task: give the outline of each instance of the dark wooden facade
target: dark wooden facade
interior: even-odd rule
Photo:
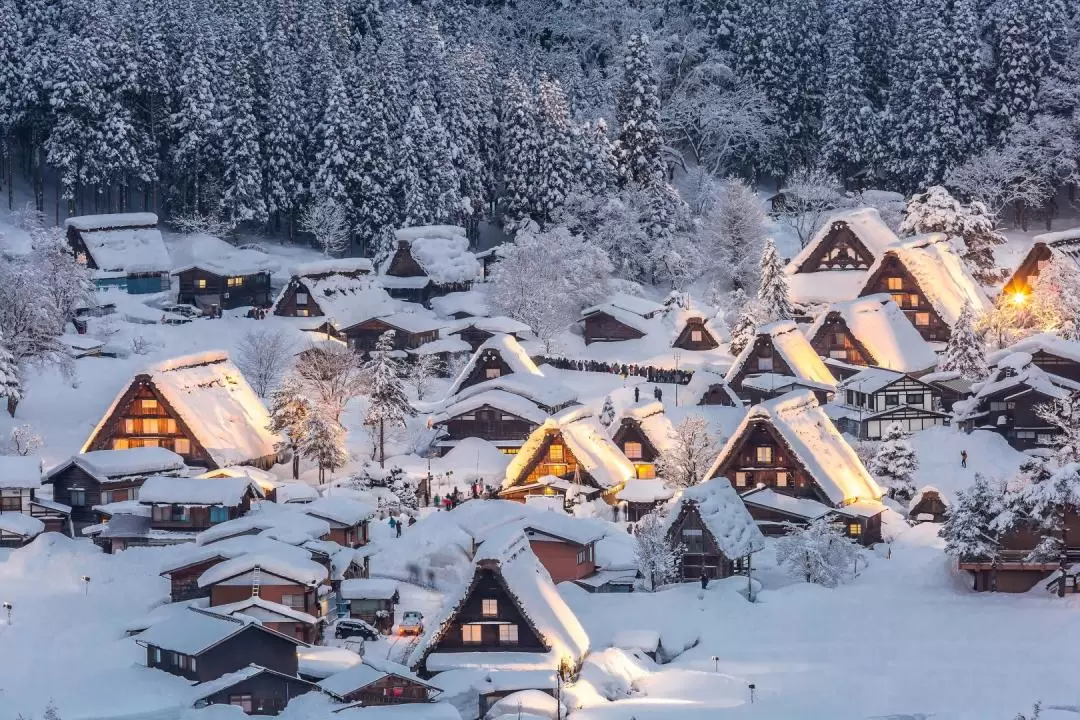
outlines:
[[[265,569],[261,569],[258,579],[260,584],[256,585],[255,577],[252,570],[247,570],[208,587],[211,607],[226,605],[246,600],[255,595],[264,600],[284,605],[318,618],[324,614],[318,595],[318,586],[313,586],[307,583],[277,575]],[[250,581],[239,584],[227,584],[226,582],[246,577]]]
[[[838,311],[830,311],[813,337],[810,338],[810,343],[818,355],[847,363],[866,366],[878,364],[877,360],[855,336],[850,330],[842,316]]]
[[[1045,242],[1035,242],[1003,287],[1002,292],[1007,296],[1021,298],[1030,295],[1040,272],[1053,260],[1053,252]]]
[[[732,399],[727,388],[724,383],[714,383],[707,388],[699,400],[698,405],[709,405],[735,407],[735,403]]]
[[[298,642],[255,624],[250,624],[221,642],[194,655],[189,656],[150,645],[146,646],[147,665],[195,682],[204,682],[216,679],[227,673],[238,671],[254,663],[293,677],[297,674],[298,664],[296,649]],[[195,659],[195,667],[191,666],[191,659]]]
[[[1014,448],[1021,451],[1051,446],[1060,431],[1037,416],[1036,408],[1055,399],[1027,386],[1013,385],[980,398],[976,412],[976,417],[962,423],[966,429],[979,428],[992,430],[998,433]]]
[[[645,336],[643,332],[620,321],[606,312],[599,310],[585,316],[583,322],[583,333],[586,345],[596,342],[614,342],[637,339]]]
[[[736,573],[737,565],[741,570],[743,559],[729,559],[720,549],[716,540],[702,519],[696,503],[687,501],[682,503],[679,514],[669,529],[668,540],[673,545],[683,545],[684,549],[680,567],[682,581],[698,581],[703,574],[710,579],[726,578]]]
[[[219,275],[203,268],[193,267],[177,273],[179,281],[178,301],[206,308],[215,306],[221,309],[232,309],[245,306],[268,307],[271,303],[270,272],[261,272],[252,274],[229,276]]]
[[[459,441],[471,437],[483,439],[501,444],[510,443],[518,447],[539,427],[536,423],[503,410],[485,404],[471,411],[460,413],[434,426],[447,430],[443,441]],[[446,445],[444,450],[449,451],[452,445]]]
[[[882,293],[887,293],[926,341],[943,342],[948,340],[952,330],[934,308],[916,279],[906,268],[895,252],[889,251],[873,274],[868,279],[860,295],[864,296]]]
[[[1043,563],[1027,561],[1029,554],[1040,543],[1040,533],[1034,524],[1021,522],[1004,536],[1001,542],[1002,551],[996,563],[987,558],[963,557],[958,560],[958,567],[971,573],[973,589],[977,591],[1026,592],[1060,568],[1058,562]],[[1067,559],[1070,565],[1080,562],[1080,517],[1074,508],[1065,513],[1064,538]]]
[[[79,527],[97,521],[97,514],[92,510],[93,506],[137,499],[138,490],[145,480],[146,476],[126,476],[118,479],[114,482],[104,482],[75,463],[71,463],[62,469],[51,474],[45,482],[52,485],[54,501],[71,506],[71,520]]]
[[[500,351],[495,348],[485,348],[477,358],[469,374],[460,384],[458,390],[473,386],[486,381],[514,373],[513,368],[504,360]]]
[[[1040,349],[1031,353],[1032,359],[1032,364],[1051,374],[1071,380],[1080,382],[1080,363],[1073,359],[1044,350]]]
[[[448,294],[453,292],[466,291],[471,287],[472,282],[441,284],[430,282],[421,287],[395,287],[391,284],[386,288],[389,295],[394,298],[416,302],[427,303],[431,298]],[[417,278],[428,277],[427,273],[411,253],[411,243],[406,240],[398,240],[397,247],[393,256],[387,265],[384,274],[391,277],[406,278]]]
[[[206,571],[227,559],[224,555],[215,555],[215,556],[182,566],[169,569],[159,574],[170,581],[170,602],[178,602],[210,596],[210,587],[200,588],[198,584],[199,577]]]
[[[580,473],[583,479],[588,477],[587,471],[580,466],[570,447],[566,443],[560,430],[546,431],[537,451],[524,466],[520,475],[514,479],[512,486],[532,485],[540,478],[548,475],[566,479],[573,478]],[[512,495],[514,488],[512,487],[502,492],[508,497]]]
[[[186,464],[216,469],[217,464],[179,414],[156,388],[150,375],[142,374],[136,376],[115,406],[110,416],[105,419],[84,451],[154,446],[167,448],[183,457]]]
[[[390,674],[362,688],[346,694],[342,699],[346,702],[359,703],[364,707],[372,706],[395,705],[430,702],[430,687],[407,677]]]
[[[420,332],[410,332],[394,326],[380,318],[372,318],[344,329],[342,332],[346,338],[350,348],[359,352],[368,352],[374,350],[380,336],[388,330],[395,330],[393,342],[394,349],[401,350],[410,350],[438,339],[438,330],[431,330]]]
[[[690,317],[686,321],[681,331],[673,343],[673,347],[693,351],[702,351],[711,350],[719,347],[719,342],[707,325],[703,317]]]
[[[207,695],[194,704],[196,708],[211,705],[231,705],[241,708],[247,715],[275,716],[281,713],[292,699],[319,688],[314,684],[297,677],[265,670],[250,677],[244,678],[233,684],[214,693]]]
[[[793,377],[797,375],[788,364],[781,353],[776,350],[770,336],[766,334],[760,334],[755,337],[752,347],[743,364],[729,383],[733,390],[743,398],[742,382],[747,376],[766,373],[789,376]]]
[[[461,338],[464,342],[468,343],[472,351],[476,352],[482,344],[495,335],[495,333],[479,328],[475,324],[471,324],[448,334],[455,335]],[[505,333],[518,340],[520,340],[519,334],[513,333]],[[455,317],[461,313],[454,313]]]
[[[247,493],[237,505],[230,506],[178,503],[144,503],[152,506],[150,529],[189,532],[200,532],[220,523],[240,517],[246,514],[250,508],[251,495]]]
[[[618,428],[612,438],[613,442],[634,465],[637,478],[642,479],[656,478],[656,463],[660,455],[660,451],[643,430],[639,421],[634,418],[623,418]]]
[[[847,222],[841,219],[833,222],[826,234],[799,268],[799,273],[810,273],[831,270],[867,270],[876,259],[866,246],[851,229]]]
[[[303,279],[294,277],[290,281],[275,304],[274,309],[274,314],[279,316],[296,317],[321,317],[325,315],[317,300],[311,293]]]

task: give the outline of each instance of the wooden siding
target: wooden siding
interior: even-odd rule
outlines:
[[[596,312],[585,317],[583,332],[586,345],[595,342],[613,342],[636,339],[643,337],[644,333],[632,327],[621,322],[605,312]]]
[[[734,405],[727,392],[723,384],[718,383],[709,386],[697,404],[702,405],[712,405],[733,407]]]
[[[386,705],[394,705],[429,702],[429,691],[428,687],[412,680],[394,675],[387,675],[372,684],[346,695],[343,699],[347,702],[361,702],[364,707]]]
[[[698,581],[703,573],[710,579],[726,578],[734,574],[735,563],[721,551],[715,539],[703,522],[696,504],[687,502],[682,505],[680,513],[669,530],[668,541],[673,545],[683,544],[685,548],[681,561],[680,573],[683,581]]]
[[[483,330],[474,326],[469,326],[454,334],[461,338],[464,342],[468,343],[472,351],[476,352],[480,346],[494,335],[493,333]]]
[[[496,349],[488,348],[479,356],[470,373],[461,384],[459,390],[473,386],[488,380],[511,374],[514,372],[510,365],[503,359],[501,353]]]
[[[795,376],[794,372],[786,362],[782,355],[775,350],[771,337],[767,335],[757,335],[754,340],[753,347],[745,362],[736,375],[728,384],[743,398],[742,382],[749,375],[768,373],[779,375]]]
[[[711,350],[719,347],[719,343],[707,326],[702,318],[689,318],[673,344],[677,348],[694,351],[700,351]]]
[[[234,672],[254,663],[288,675],[296,675],[298,667],[296,645],[291,641],[265,632],[252,625],[242,630],[228,639],[196,656],[196,671],[184,670],[172,665],[170,652],[162,650],[161,663],[154,660],[153,646],[147,647],[147,665],[198,682],[216,679],[227,673]]]
[[[277,302],[274,309],[274,314],[279,316],[298,317],[322,317],[324,313],[316,300],[311,294],[309,289],[302,279],[293,278],[283,291],[281,297]],[[298,302],[298,295],[304,296],[304,302]]]
[[[1080,382],[1080,362],[1044,351],[1038,350],[1032,354],[1032,363],[1046,372],[1075,381]]]
[[[247,513],[250,507],[250,498],[246,495],[237,506],[225,507],[216,506],[156,503],[152,505],[150,526],[154,529],[197,532],[207,529],[219,523],[238,518]]]
[[[565,442],[559,430],[547,432],[536,455],[528,462],[522,470],[522,474],[515,478],[512,485],[524,485],[535,483],[539,478],[550,475],[562,478],[569,478],[580,472],[583,477],[588,477],[587,472],[579,466],[578,462],[570,448]]]
[[[53,488],[53,499],[72,508],[71,517],[74,522],[83,524],[96,522],[96,513],[92,510],[92,506],[123,500],[137,500],[137,493],[146,478],[142,477],[128,478],[121,482],[101,484],[97,479],[77,465],[71,464],[70,466],[52,476],[49,481]],[[83,503],[73,503],[74,493],[85,499]]]
[[[865,296],[887,292],[902,310],[908,319],[925,340],[941,342],[948,341],[952,329],[939,315],[930,303],[915,277],[909,272],[895,253],[889,251],[879,267],[869,279],[860,295]]]
[[[804,262],[799,270],[800,273],[810,273],[827,270],[867,270],[876,260],[865,245],[850,228],[847,222],[843,220],[834,221],[826,235]]]
[[[542,640],[522,614],[494,571],[486,568],[478,568],[472,585],[465,599],[457,611],[448,621],[446,631],[433,646],[431,652],[546,652]],[[516,625],[518,638],[517,643],[500,643],[498,628],[503,625]],[[465,643],[462,627],[476,622],[480,630],[480,641],[476,643]],[[497,611],[494,615],[484,615],[483,610],[484,599],[496,601]]]
[[[555,583],[578,580],[593,574],[596,570],[594,542],[585,546],[540,535],[529,534],[530,547],[540,562],[548,572]]]
[[[399,240],[394,255],[387,267],[385,274],[394,277],[425,277],[426,273],[421,265],[415,260],[411,254],[411,244],[407,241]]]
[[[198,578],[206,571],[225,560],[223,556],[217,556],[184,568],[177,569],[169,574],[171,602],[177,602],[210,596],[210,588],[200,588],[198,584]]]
[[[270,305],[270,275],[267,271],[248,275],[222,276],[200,268],[196,267],[177,273],[179,283],[178,302],[196,305],[217,304],[222,309],[231,309],[247,306],[265,307]]]
[[[920,516],[929,515],[931,519],[928,521],[938,523],[944,521],[947,508],[939,493],[935,491],[925,491],[917,504],[909,510],[908,515],[909,519],[916,521],[920,521]]]
[[[737,491],[742,492],[760,485],[764,485],[782,494],[811,499],[831,506],[831,501],[805,467],[787,447],[770,423],[760,420],[749,424],[743,434],[737,441],[734,449],[720,466],[712,477],[725,476]],[[784,473],[786,478],[781,485],[777,473]],[[759,461],[759,447],[761,452]]]
[[[272,673],[261,673],[222,690],[204,699],[204,703],[225,705],[239,703],[241,699],[250,696],[251,706],[251,715],[272,716],[280,714],[292,699],[315,689],[313,685],[298,678],[284,676]]]
[[[632,418],[624,418],[612,438],[613,442],[634,465],[637,477],[646,479],[656,477],[655,464],[659,458],[660,452],[642,430],[639,422]],[[633,453],[636,457],[627,451],[627,443],[637,443],[640,447],[640,453]]]
[[[1007,296],[1019,293],[1026,295],[1030,294],[1040,271],[1052,258],[1052,252],[1046,244],[1041,242],[1035,242],[1029,251],[1002,289],[1002,293]]]
[[[838,312],[830,312],[816,333],[809,341],[818,355],[856,365],[877,365],[877,361],[861,342],[857,340],[842,317]]]
[[[1021,451],[1050,446],[1058,433],[1057,429],[1049,425],[1037,415],[1036,408],[1053,400],[1049,397],[1030,389],[1013,386],[983,397],[979,400],[978,411],[985,414],[963,424],[970,428],[984,428],[993,430],[999,434],[1014,448]]]
[[[457,441],[472,437],[493,441],[514,441],[521,444],[539,427],[533,422],[487,405],[484,405],[472,412],[459,414],[436,426],[446,428],[446,440]]]
[[[416,333],[410,333],[392,326],[379,318],[371,318],[348,328],[343,331],[352,350],[364,352],[374,350],[380,336],[388,330],[395,330],[393,342],[394,349],[401,350],[413,349],[438,338],[438,330]]]

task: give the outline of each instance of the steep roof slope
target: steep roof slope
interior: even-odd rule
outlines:
[[[826,220],[804,248],[792,259],[785,270],[788,275],[798,273],[807,260],[815,253],[818,247],[830,234],[834,223],[844,222],[856,237],[876,259],[880,257],[888,246],[897,241],[897,236],[884,222],[876,208],[861,208],[856,210],[847,210],[833,214]]]
[[[937,356],[932,347],[926,342],[900,309],[887,294],[879,294],[833,304],[820,315],[807,333],[808,338],[814,338],[832,313],[837,313],[855,338],[872,356],[878,366],[903,372],[914,372],[934,367],[937,363]]]
[[[696,507],[702,521],[713,536],[720,550],[730,559],[743,557],[764,547],[764,538],[760,530],[737,493],[725,477],[715,477],[698,485],[687,488],[670,503],[664,525],[665,532],[669,532],[679,516],[684,506],[691,504]]]
[[[788,321],[779,321],[760,326],[757,330],[758,337],[765,335],[769,337],[774,348],[781,356],[797,378],[819,384],[831,386],[836,383],[832,374],[794,322]],[[755,349],[755,342],[751,341],[741,352],[729,370],[726,379],[730,382],[739,374]]]

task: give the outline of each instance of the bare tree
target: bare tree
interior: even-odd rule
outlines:
[[[304,386],[307,395],[317,407],[321,408],[328,418],[337,422],[349,401],[361,393],[363,386],[361,367],[358,354],[343,346],[323,345],[309,348],[300,355],[294,369]]]
[[[268,328],[260,327],[247,332],[240,340],[237,347],[237,365],[259,396],[266,398],[273,391],[289,369],[295,353],[295,345],[291,335],[285,328],[277,327]]]
[[[715,439],[708,431],[707,421],[701,415],[691,415],[684,420],[675,428],[674,435],[668,447],[663,450],[658,461],[658,473],[669,484],[676,487],[687,487],[697,484],[703,480],[718,452]]]
[[[11,448],[15,454],[23,456],[31,455],[35,453],[44,445],[44,441],[40,434],[34,430],[32,426],[26,423],[22,423],[13,427],[11,431]]]
[[[796,233],[801,247],[805,247],[818,229],[822,226],[827,216],[843,203],[843,194],[839,181],[823,169],[815,167],[796,169],[783,187],[783,210],[779,213],[781,221],[788,225]]]
[[[423,400],[430,387],[432,379],[440,375],[445,365],[438,355],[432,353],[417,356],[408,371],[408,381],[415,392],[418,400]]]
[[[300,225],[303,230],[312,234],[325,255],[329,256],[342,253],[349,247],[350,233],[345,207],[332,198],[324,197],[315,200],[303,213],[300,219]]]

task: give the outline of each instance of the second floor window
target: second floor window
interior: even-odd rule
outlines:
[[[482,641],[482,630],[483,626],[479,624],[466,624],[462,626],[462,639],[464,644],[480,644]]]
[[[486,617],[494,617],[498,615],[498,603],[496,599],[487,598],[482,600],[482,614]]]
[[[773,458],[773,448],[770,446],[760,446],[756,448],[756,462],[766,464],[772,463]]]
[[[642,445],[638,442],[626,442],[624,445],[624,453],[628,459],[640,459],[642,456]]]

